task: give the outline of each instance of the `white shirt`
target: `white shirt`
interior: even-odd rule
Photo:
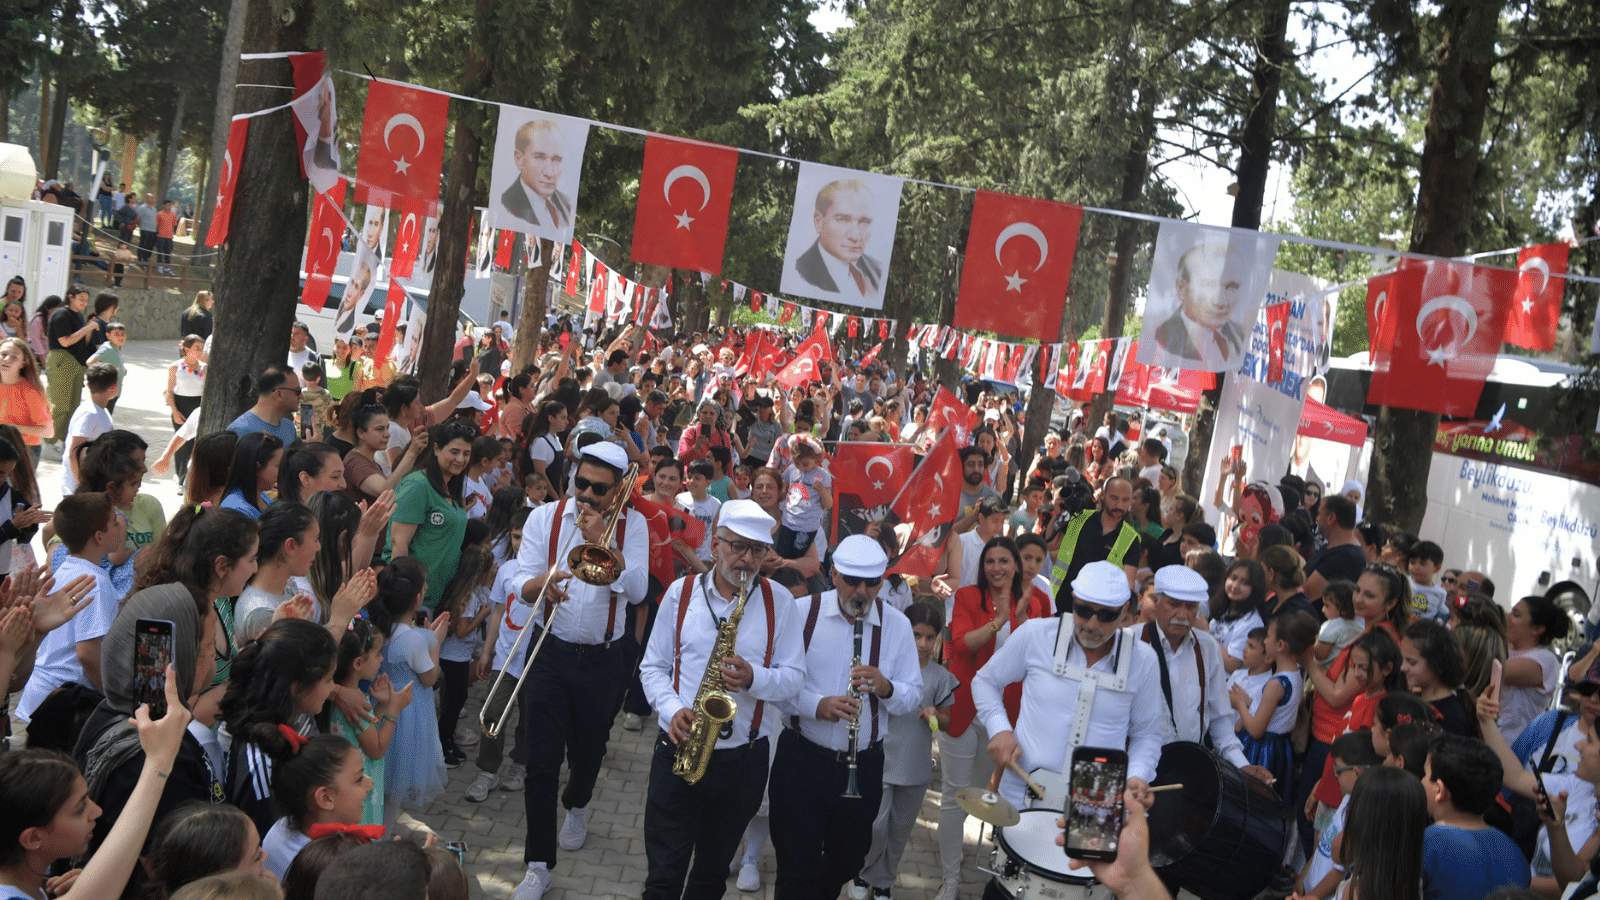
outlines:
[[[1202,742],[1205,735],[1209,734],[1214,748],[1231,763],[1240,768],[1251,764],[1244,754],[1237,731],[1240,726],[1238,715],[1233,709],[1228,694],[1229,684],[1216,638],[1203,631],[1192,628],[1177,649],[1173,650],[1169,642],[1156,627],[1154,637],[1166,659],[1172,693],[1172,717],[1176,723],[1176,740]],[[1196,676],[1195,652],[1200,651],[1206,678],[1203,710],[1200,686]],[[1139,640],[1142,626],[1127,629],[1132,637]]]
[[[560,583],[568,595],[550,625],[553,636],[574,644],[591,645],[618,639],[631,624],[624,607],[628,604],[643,602],[648,585],[649,532],[646,522],[639,512],[629,507],[625,514],[627,520],[625,542],[619,553],[625,564],[618,581],[607,587],[589,585],[573,577]],[[567,503],[552,502],[533,510],[524,526],[524,535],[517,559],[524,588],[531,579],[544,575],[547,569],[551,530],[558,507],[564,509],[557,539],[556,572],[567,572],[567,553],[584,541],[575,524],[577,502],[569,499]],[[542,602],[530,618],[542,626],[545,622]],[[612,627],[607,631],[608,618]]]
[[[961,546],[962,558],[958,588],[977,584],[980,569],[982,550],[987,542],[978,535],[977,528],[961,533],[958,537]],[[947,610],[946,621],[949,622],[951,610]]]
[[[851,273],[851,265],[835,256],[819,243],[818,248],[820,256],[839,293],[847,296],[869,298],[879,296],[879,289],[875,288],[863,269],[862,273],[866,286],[866,292],[859,290],[855,280]]]
[[[88,396],[86,390],[83,400],[71,416],[64,448],[66,452],[71,453],[72,438],[81,437],[91,440],[112,430],[113,426],[110,414],[105,408],[98,405]],[[67,459],[61,461],[61,496],[69,496],[75,492],[78,482]]]
[[[44,636],[36,652],[34,667],[17,705],[16,716],[19,721],[28,722],[32,713],[54,689],[68,683],[89,684],[76,652],[78,642],[101,639],[109,631],[118,611],[120,597],[113,587],[108,572],[92,562],[68,555],[54,572],[57,585],[64,586],[79,576],[87,574],[94,577],[89,606],[65,624]]]
[[[291,350],[287,355],[287,362],[290,370],[297,375],[299,375],[303,366],[315,356],[315,352],[308,347],[297,353]]]
[[[310,838],[306,835],[294,830],[286,817],[276,821],[262,841],[262,848],[267,853],[263,866],[281,880],[299,852],[310,842]]]
[[[508,565],[503,566],[497,575],[491,595],[497,607],[495,614],[501,616],[495,645],[492,649],[491,665],[495,671],[509,670],[519,676],[525,664],[527,650],[532,639],[523,642],[519,648],[515,645],[531,615],[532,606],[521,599],[520,588],[524,579],[515,560]],[[518,652],[515,658],[511,659],[511,652],[515,646]]]
[[[1073,635],[1071,615],[1046,619],[1031,619],[1023,624],[978,672],[970,685],[977,715],[990,735],[1014,731],[1003,703],[1003,689],[1012,682],[1023,682],[1022,702],[1014,733],[1020,749],[1019,765],[1028,772],[1040,768],[1060,773],[1066,758],[1080,682],[1054,674],[1056,636],[1073,641],[1067,655],[1068,664],[1084,666],[1087,658]],[[1104,687],[1097,689],[1085,740],[1088,746],[1127,748],[1129,759],[1128,775],[1153,782],[1162,745],[1170,740],[1170,725],[1162,705],[1143,700],[1161,694],[1156,650],[1117,631],[1113,650],[1089,668],[1097,672],[1114,673],[1117,653],[1133,653],[1128,681],[1123,692]],[[1002,777],[1000,793],[1020,809],[1024,806],[1025,784],[1009,770]]]
[[[836,590],[820,594],[818,616],[805,657],[806,676],[797,698],[782,705],[799,718],[799,734],[816,745],[839,752],[849,748],[849,730],[846,721],[826,722],[816,718],[817,706],[824,697],[849,694],[851,661],[854,653],[854,624],[840,610]],[[862,665],[870,665],[874,632],[882,630],[878,669],[894,685],[890,698],[863,704],[859,724],[858,748],[867,748],[875,731],[880,740],[887,734],[888,717],[916,712],[922,696],[921,671],[911,627],[904,614],[886,605],[871,604],[863,631]],[[797,598],[796,604],[802,632],[810,610],[811,596]]]
[[[795,599],[789,591],[769,578],[774,615],[769,623],[761,583],[752,582],[735,641],[735,652],[753,668],[753,680],[746,690],[731,693],[738,707],[727,736],[716,740],[717,749],[738,747],[755,738],[774,734],[783,717],[777,708],[765,708],[757,735],[750,732],[757,701],[784,701],[796,697],[807,674],[802,638],[804,621],[797,617]],[[709,573],[694,578],[680,634],[677,626],[685,579],[679,579],[666,589],[640,667],[640,682],[664,732],[668,730],[672,719],[679,710],[693,705],[721,622],[730,615],[735,603],[712,588]],[[765,666],[769,634],[771,638],[771,663]],[[675,664],[678,676],[676,688],[673,677]]]

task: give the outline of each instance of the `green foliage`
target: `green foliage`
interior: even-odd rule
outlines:
[[[156,136],[164,143],[169,137],[180,87],[186,90],[181,144],[208,152],[220,67],[220,52],[228,7],[228,0],[121,0],[114,4],[102,1],[93,11],[91,47],[82,47],[74,65],[83,73],[74,95],[93,106],[106,117],[116,116],[116,130],[139,138]]]

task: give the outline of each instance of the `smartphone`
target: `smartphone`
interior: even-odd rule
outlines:
[[[134,706],[149,703],[151,719],[161,719],[167,712],[165,689],[167,667],[172,663],[174,623],[169,620],[136,619],[136,639],[134,659]]]
[[[1542,777],[1542,771],[1536,767],[1534,770],[1537,785],[1540,793],[1540,797],[1537,801],[1548,817],[1554,819],[1555,815],[1549,799],[1550,795],[1546,787]]]
[[[1069,858],[1100,861],[1116,860],[1124,809],[1123,798],[1127,775],[1128,759],[1126,752],[1117,748],[1079,747],[1073,751],[1070,764],[1069,795],[1066,811],[1065,853]]]
[[[1236,464],[1240,462],[1242,457],[1242,445],[1233,445],[1230,449],[1230,459],[1232,463]]]
[[[1498,701],[1500,698],[1500,693],[1503,671],[1503,663],[1497,659],[1492,661],[1490,682],[1487,691],[1491,697]]]

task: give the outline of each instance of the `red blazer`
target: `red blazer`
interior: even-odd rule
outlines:
[[[947,668],[961,682],[955,693],[948,735],[961,736],[975,718],[975,706],[972,698],[970,684],[977,672],[994,654],[996,641],[993,635],[975,651],[968,650],[964,637],[970,630],[987,627],[994,617],[994,605],[976,585],[960,588],[955,594],[952,619],[949,627],[951,638],[947,655]],[[1025,581],[1025,586],[1031,591],[1026,602],[1027,619],[1046,618],[1053,614],[1053,605],[1046,593]],[[1021,682],[1007,685],[1004,694],[1004,703],[1010,720],[1014,724],[1019,714],[1021,695]],[[1011,624],[1013,633],[1024,620],[1017,616],[1017,604],[1013,604]]]

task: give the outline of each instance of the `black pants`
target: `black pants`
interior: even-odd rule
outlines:
[[[619,641],[607,646],[570,644],[551,635],[545,642],[523,687],[527,774],[525,792],[527,831],[524,862],[544,862],[553,869],[557,848],[556,798],[563,758],[568,766],[568,781],[560,802],[567,809],[588,807],[604,755],[620,692],[627,681],[626,657]]]
[[[677,750],[664,733],[658,731],[651,767],[644,826],[648,870],[642,900],[718,900],[724,895],[729,867],[747,825],[760,806],[766,784],[769,753],[765,738],[735,749],[715,751],[703,779],[693,786],[672,772]]]
[[[460,750],[455,745],[454,735],[456,724],[466,703],[470,676],[471,661],[454,661],[441,659],[439,664],[443,681],[438,711],[438,730],[442,750]]]
[[[142,263],[148,260],[151,256],[156,245],[157,233],[153,231],[148,232],[141,230],[139,233],[139,241],[138,260]]]
[[[772,842],[777,860],[775,900],[837,900],[843,885],[860,872],[872,840],[872,826],[881,802],[883,763],[882,745],[858,751],[858,799],[842,798],[847,782],[847,765],[838,754],[810,742],[795,731],[784,730],[772,767],[769,795]]]
[[[181,482],[186,479],[189,461],[191,457],[194,441],[188,441],[174,453],[174,464],[177,477]],[[201,404],[202,396],[175,395],[173,399],[178,412],[186,417],[192,414]],[[181,428],[180,424],[173,422],[172,426],[174,433]]]
[[[643,690],[639,672],[639,664],[655,623],[659,609],[659,603],[647,600],[644,605],[647,610],[647,616],[643,640],[637,644],[633,643],[630,630],[628,641],[629,645],[631,679],[622,706],[622,711],[648,718],[652,711],[650,704]],[[630,622],[634,613],[634,608],[630,606]]]

